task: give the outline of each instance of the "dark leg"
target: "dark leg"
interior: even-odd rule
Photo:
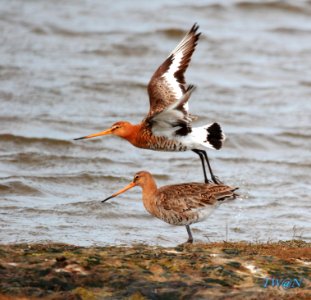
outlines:
[[[201,153],[203,154],[207,163],[210,174],[213,182],[217,184],[221,184],[222,183],[217,176],[214,175],[210,165],[208,157],[206,151],[202,150],[199,151],[203,151]]]
[[[186,243],[191,243],[192,244],[193,243],[193,239],[192,234],[190,228],[189,224],[188,226],[187,224],[186,227],[188,235],[188,239]]]
[[[193,149],[192,151],[197,154],[199,155],[202,165],[204,175],[204,179],[205,183],[209,183],[210,182],[207,178],[205,166],[204,160],[204,156],[202,152],[200,151],[202,150]]]

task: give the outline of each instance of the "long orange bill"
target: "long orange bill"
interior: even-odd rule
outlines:
[[[132,182],[131,183],[127,185],[127,186],[115,193],[109,197],[101,201],[102,202],[106,202],[106,201],[119,195],[120,194],[121,194],[137,185],[136,183]]]
[[[91,138],[100,136],[107,135],[112,133],[112,128],[110,128],[104,131],[99,132],[94,134],[92,134],[85,136],[73,139],[75,140],[79,140]]]

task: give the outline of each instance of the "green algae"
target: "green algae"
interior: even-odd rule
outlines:
[[[227,263],[227,265],[232,267],[236,269],[242,268],[240,267],[242,266],[240,262],[232,261],[231,261]]]

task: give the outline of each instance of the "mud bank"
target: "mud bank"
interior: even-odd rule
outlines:
[[[152,247],[145,245],[134,245],[130,247],[115,246],[97,247],[80,247],[64,244],[32,244],[0,245],[0,299],[84,299],[90,300],[105,299],[129,299],[133,300],[152,299],[286,299],[310,299],[311,295],[310,275],[311,271],[311,244],[301,241],[288,241],[284,242],[262,244],[236,243],[215,243],[180,246],[173,248]]]

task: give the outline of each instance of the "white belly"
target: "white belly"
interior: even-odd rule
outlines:
[[[218,205],[214,206],[216,205],[209,205],[211,206],[207,206],[199,210],[198,211],[198,220],[197,222],[203,221],[207,219],[215,209]]]

